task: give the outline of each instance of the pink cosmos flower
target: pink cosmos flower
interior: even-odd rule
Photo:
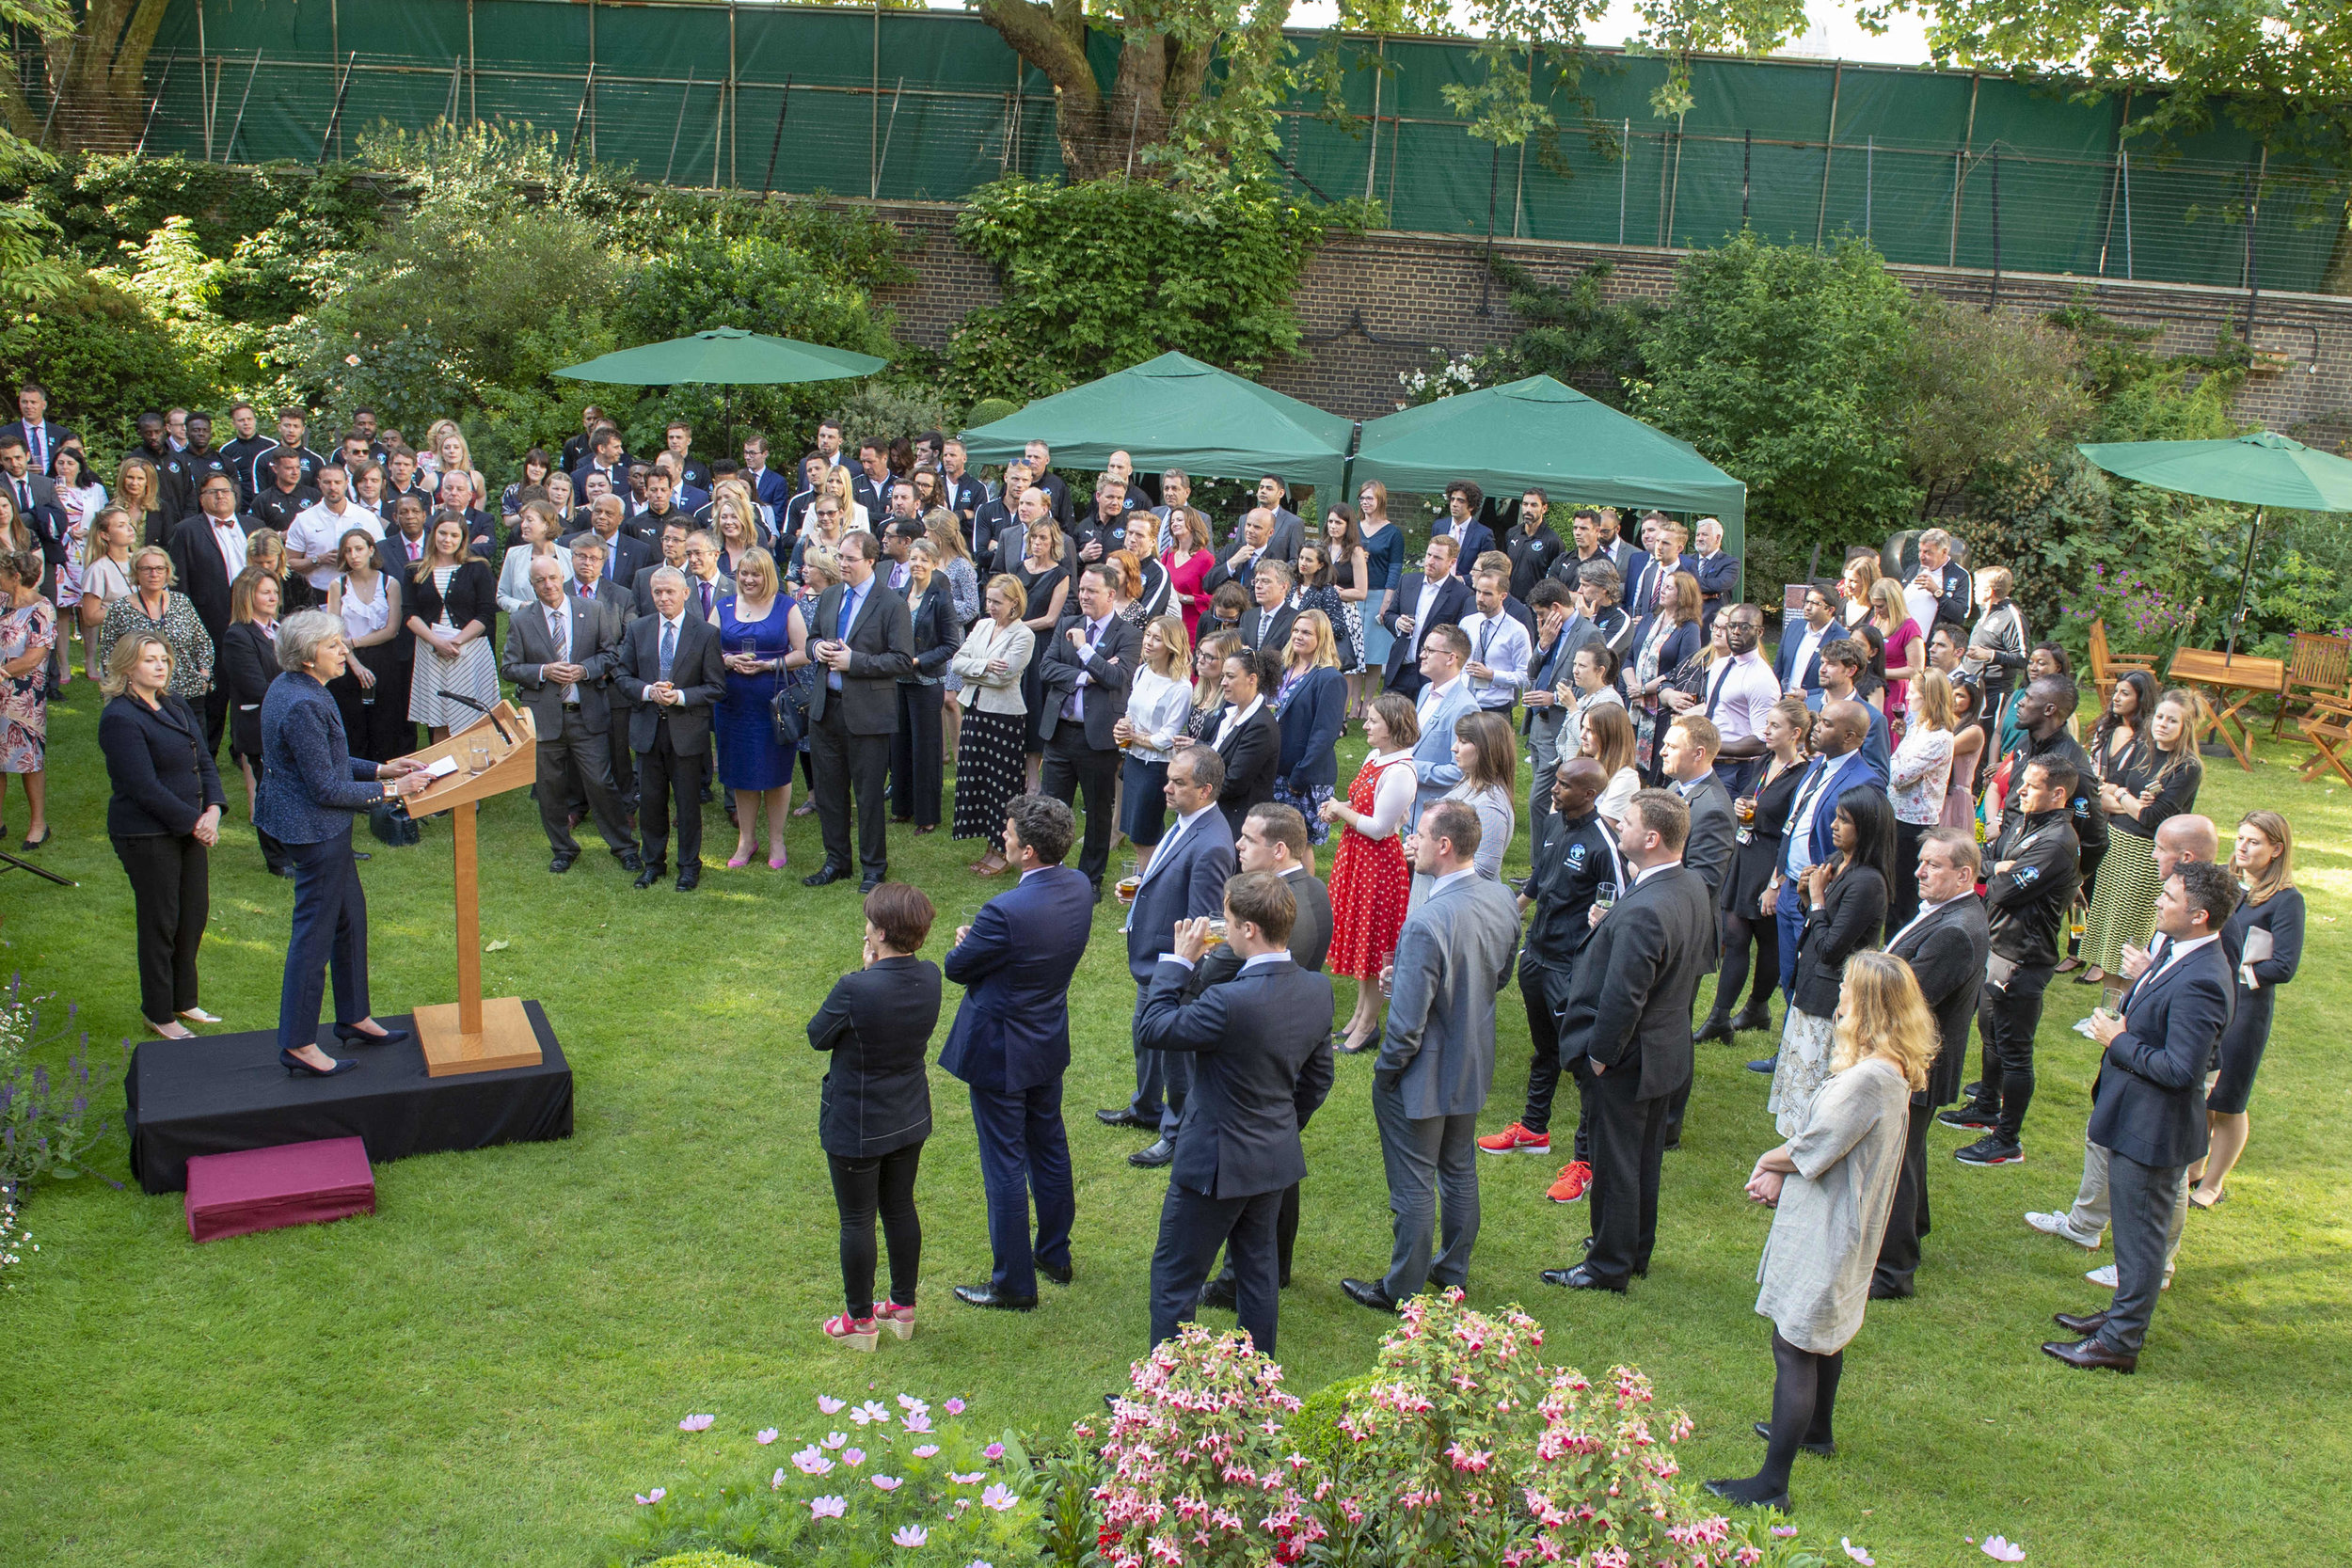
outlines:
[[[931,1430],[931,1420],[926,1413],[911,1413],[901,1418],[901,1423],[907,1432],[914,1433],[926,1433]]]
[[[1004,1456],[1005,1450],[1004,1445],[1000,1442],[992,1442],[983,1450],[985,1457],[993,1461],[1000,1459]]]
[[[850,1410],[851,1419],[860,1426],[889,1418],[887,1409],[875,1401],[866,1401]]]
[[[929,1458],[937,1454],[940,1449],[934,1444],[925,1444],[914,1447],[910,1450],[913,1456],[918,1458]]]
[[[919,1414],[929,1409],[927,1402],[909,1395],[902,1393],[895,1397],[898,1403],[902,1409]]]
[[[999,1513],[1006,1512],[1016,1506],[1020,1499],[1001,1483],[992,1485],[985,1490],[980,1500],[983,1506]]]
[[[2010,1562],[2022,1561],[2026,1556],[2023,1547],[2010,1543],[1997,1533],[1985,1541],[1980,1549],[1987,1556],[1996,1560]]]
[[[784,1482],[786,1472],[781,1466],[776,1469],[771,1477],[771,1490],[779,1490]]]
[[[817,1400],[821,1412],[829,1416],[840,1412],[845,1406],[847,1402],[831,1396],[819,1395]]]
[[[895,1530],[891,1538],[894,1544],[903,1548],[913,1549],[922,1547],[928,1541],[928,1529],[919,1525],[909,1525]]]
[[[1867,1568],[1875,1568],[1875,1559],[1864,1549],[1853,1545],[1849,1538],[1841,1537],[1840,1544],[1850,1559]]]
[[[868,1479],[876,1488],[887,1493],[897,1490],[902,1483],[901,1479],[883,1475],[878,1475]]]
[[[761,1446],[766,1446],[773,1443],[779,1435],[778,1429],[771,1427],[759,1431],[755,1435],[755,1442]]]
[[[944,1407],[946,1413],[951,1416],[959,1416],[963,1413],[966,1408],[966,1402],[961,1398],[951,1398],[945,1402]]]
[[[814,1498],[810,1502],[813,1519],[838,1518],[845,1514],[847,1507],[847,1498],[839,1496],[826,1496]]]
[[[693,1414],[680,1420],[678,1427],[682,1432],[694,1433],[706,1430],[713,1424],[715,1418],[708,1414]]]
[[[834,1462],[824,1456],[823,1452],[812,1445],[791,1456],[794,1465],[805,1475],[821,1476],[830,1472],[834,1466]]]
[[[860,1466],[866,1456],[864,1450],[853,1447],[843,1450],[841,1457],[844,1463],[852,1467]]]
[[[950,1472],[950,1481],[957,1485],[968,1485],[977,1484],[985,1480],[986,1471],[965,1474]]]
[[[639,1505],[650,1505],[660,1502],[666,1495],[666,1488],[656,1487],[648,1494],[633,1494],[635,1502]]]
[[[1772,1526],[1771,1532],[1773,1536],[1779,1538],[1792,1538],[1798,1534],[1798,1528],[1793,1526]]]
[[[848,1441],[847,1434],[839,1432],[832,1432],[822,1441],[822,1447],[829,1449],[839,1449]]]

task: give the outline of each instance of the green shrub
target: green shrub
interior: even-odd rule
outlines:
[[[217,389],[187,364],[171,331],[137,298],[105,279],[84,275],[68,289],[32,309],[0,319],[0,376],[11,384],[32,377],[67,394],[87,445],[101,462],[130,444],[132,426],[139,410],[206,402]]]

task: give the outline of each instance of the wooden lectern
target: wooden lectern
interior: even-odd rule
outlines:
[[[485,719],[405,758],[426,768],[446,758],[457,766],[405,800],[411,816],[418,818],[447,809],[454,825],[454,897],[459,999],[455,1004],[417,1006],[412,1012],[431,1078],[539,1065],[543,1054],[520,998],[483,999],[479,926],[476,802],[484,798],[528,786],[535,781],[535,731],[529,713],[502,701]]]

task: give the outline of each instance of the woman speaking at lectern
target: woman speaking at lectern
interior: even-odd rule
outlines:
[[[322,971],[331,964],[336,1002],[336,1037],[345,1044],[383,1044],[407,1037],[373,1021],[368,997],[365,900],[352,851],[353,816],[381,800],[415,793],[428,782],[410,761],[379,763],[351,757],[338,705],[326,687],[345,673],[350,657],[343,621],[330,612],[307,610],[283,622],[275,643],[280,673],[271,684],[262,705],[262,782],[254,814],[256,827],[280,842],[294,868],[294,910],[278,1029],[281,1062],[290,1073],[328,1076],[357,1069],[358,1061],[329,1059],[314,1042],[323,991]]]

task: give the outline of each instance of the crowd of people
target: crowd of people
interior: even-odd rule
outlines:
[[[1333,1085],[1336,1056],[1364,1054],[1394,1225],[1388,1265],[1341,1288],[1375,1311],[1470,1278],[1484,1155],[1549,1154],[1560,1082],[1576,1085],[1574,1137],[1547,1196],[1590,1206],[1583,1253],[1541,1275],[1559,1288],[1625,1292],[1651,1265],[1664,1154],[1681,1142],[1700,1045],[1768,1031],[1759,1108],[1785,1141],[1757,1160],[1747,1193],[1776,1210],[1759,1276],[1777,1373],[1764,1466],[1721,1495],[1784,1505],[1795,1453],[1828,1449],[1838,1368],[1869,1300],[1914,1295],[1929,1215],[1929,1131],[1961,1128],[1963,1167],[2020,1163],[2042,1014],[2060,975],[2087,988],[2079,1031],[2104,1050],[2075,1204],[2026,1221],[2090,1251],[2114,1232],[2113,1301],[2042,1348],[2069,1365],[2132,1370],[2183,1242],[2185,1212],[2225,1200],[2279,988],[2295,977],[2304,925],[2285,817],[2251,812],[2230,843],[2196,809],[2195,700],[2127,672],[2086,722],[2066,652],[2030,640],[2008,574],[1931,528],[1900,578],[1867,546],[1787,616],[1772,655],[1719,521],[1577,506],[1562,539],[1548,494],[1453,483],[1414,570],[1383,484],[1302,516],[1281,475],[1262,475],[1240,517],[1211,520],[1181,470],[1147,486],[1115,452],[1082,504],[1041,441],[988,483],[940,433],[848,442],[832,421],[787,472],[757,436],[706,466],[684,421],[642,463],[594,406],[558,455],[534,448],[492,511],[461,430],[439,423],[418,452],[361,409],[328,454],[309,448],[303,410],[281,410],[273,443],[241,404],[223,449],[203,414],[149,416],[110,492],[31,385],[0,439],[0,767],[26,780],[33,846],[44,840],[41,704],[72,675],[68,629],[104,685],[110,832],[135,891],[143,1015],[159,1036],[208,1022],[196,988],[207,860],[230,806],[216,755],[227,738],[267,866],[297,882],[283,1033],[289,1071],[349,1071],[311,1043],[330,956],[346,1044],[388,1038],[368,1014],[351,816],[416,787],[401,754],[474,721],[510,684],[538,733],[536,806],[560,876],[589,820],[636,887],[699,885],[706,802],[733,819],[732,869],[785,869],[789,819],[816,813],[823,851],[805,886],[859,879],[866,952],[808,1024],[830,1061],[820,1124],[841,1212],[845,1309],[824,1332],[860,1349],[913,1331],[921,1234],[913,1194],[931,1112],[924,1071],[947,978],[964,989],[939,1065],[970,1086],[995,1266],[961,1301],[1023,1311],[1071,1276],[1074,1194],[1061,1099],[1071,982],[1105,898],[1119,903],[1133,996],[1134,1095],[1096,1119],[1150,1134],[1130,1163],[1170,1173],[1150,1286],[1154,1339],[1202,1307],[1230,1308],[1270,1353],[1299,1222],[1303,1128]],[[892,826],[980,842],[974,876],[1014,879],[930,962],[930,899],[889,875]],[[1533,1048],[1518,1114],[1484,1137],[1499,994],[1517,978]],[[1514,887],[1501,871],[1524,817],[1533,869]],[[1343,782],[1338,747],[1355,725],[1366,754]],[[891,1279],[876,1302],[879,1222]]]

